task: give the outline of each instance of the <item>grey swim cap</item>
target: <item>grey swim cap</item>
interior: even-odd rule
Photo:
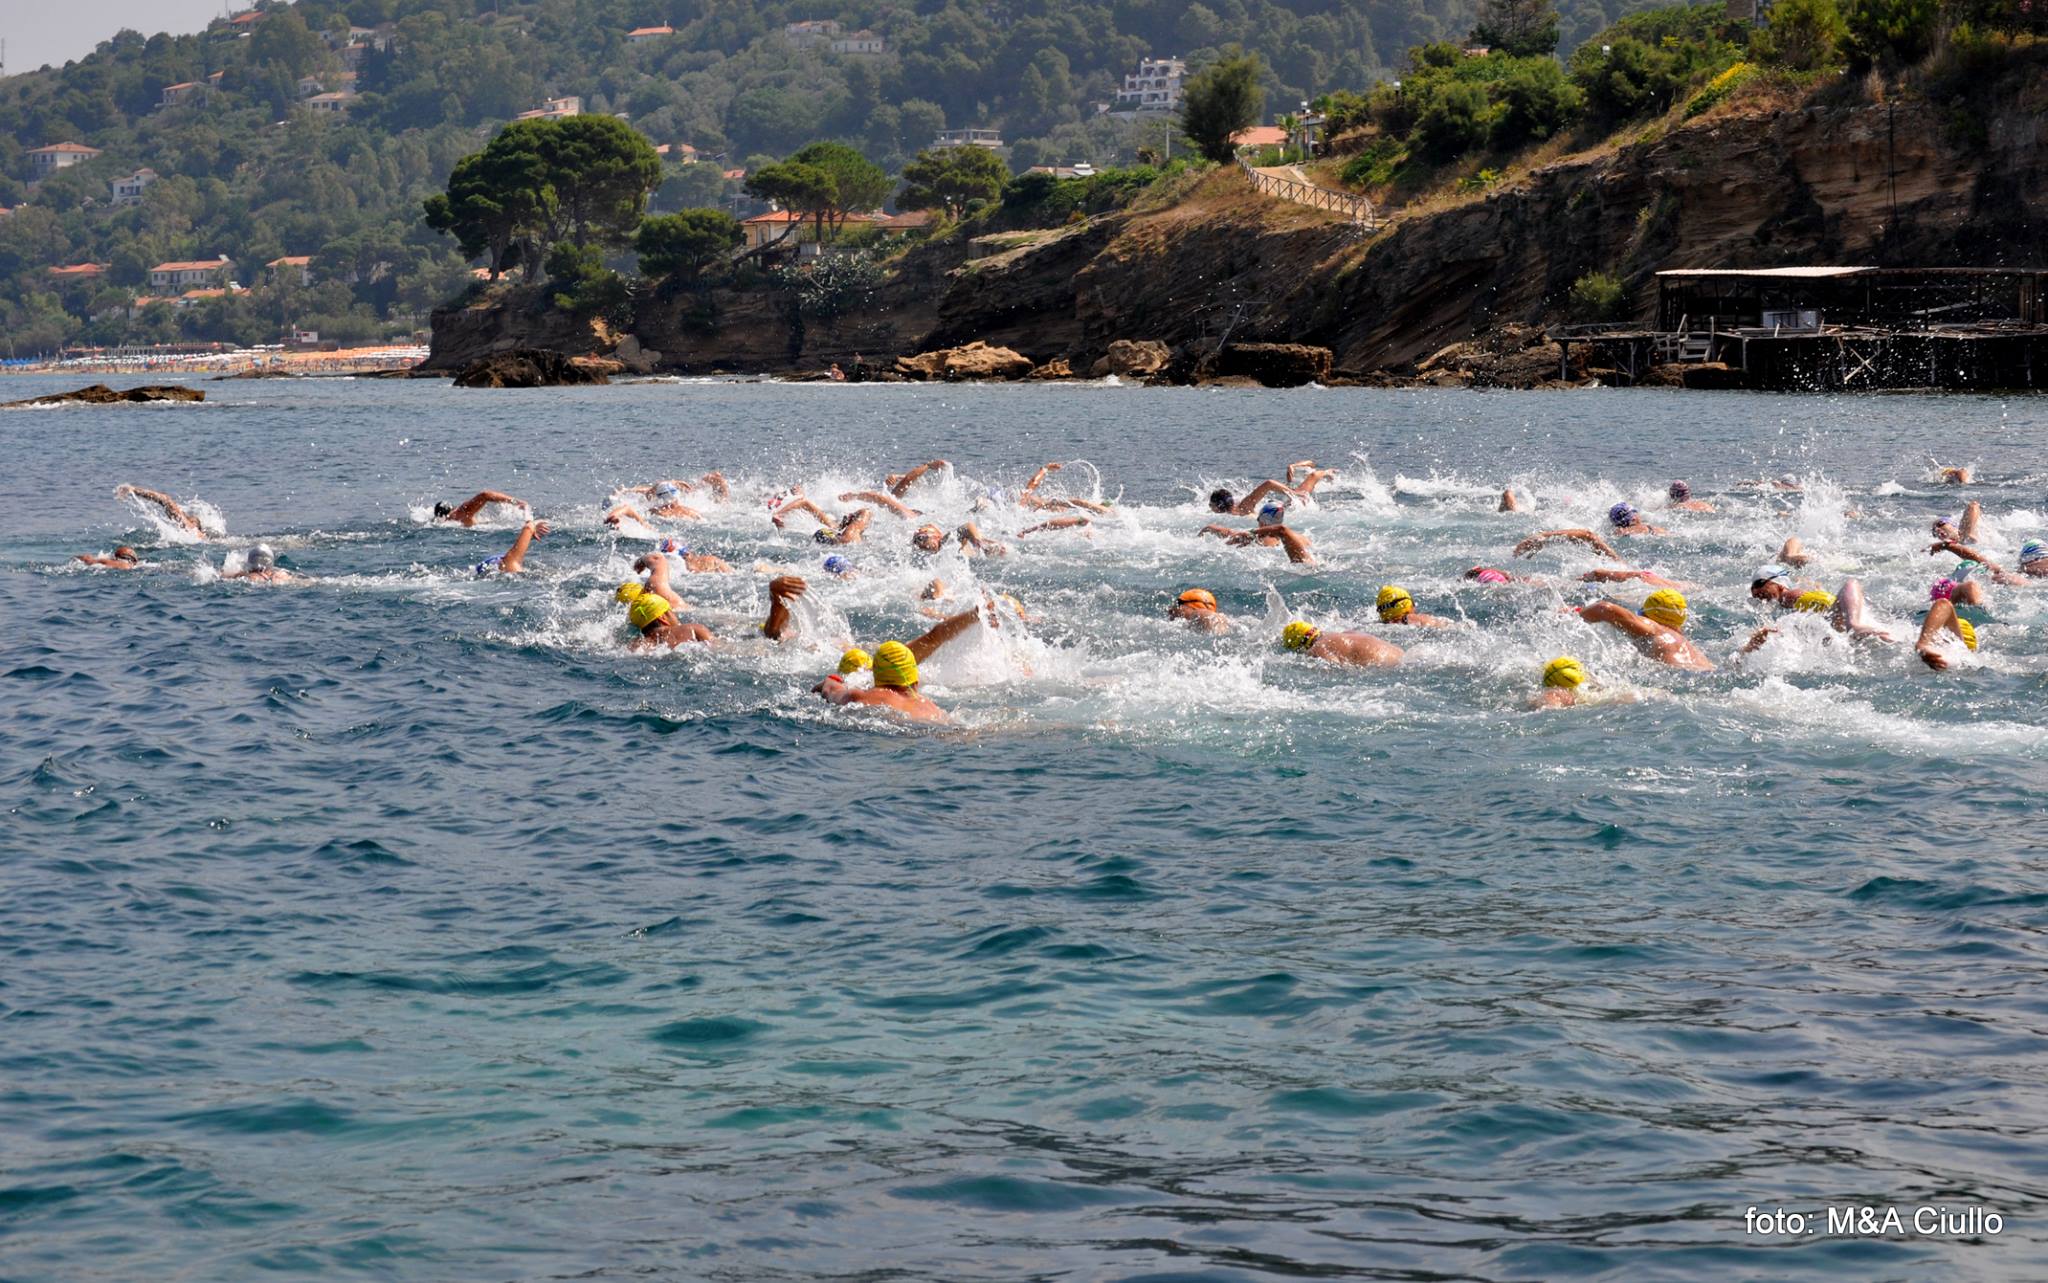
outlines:
[[[259,544],[248,552],[245,569],[249,571],[268,571],[276,567],[276,553],[266,544]]]

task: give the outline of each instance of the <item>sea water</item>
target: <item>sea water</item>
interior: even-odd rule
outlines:
[[[1903,396],[1828,399],[1606,391],[1559,394],[646,383],[590,389],[487,393],[413,381],[210,382],[206,404],[0,412],[0,1278],[1661,1278],[2023,1277],[2048,1271],[2048,946],[2041,784],[2048,761],[2048,591],[1994,589],[1977,652],[1934,674],[1902,646],[1860,645],[1748,601],[1749,577],[1796,533],[1822,586],[1860,577],[1880,625],[1908,640],[1945,559],[1927,556],[1929,521],[1983,501],[1982,550],[2003,562],[2048,524],[2042,400]],[[1711,674],[1666,671],[1563,609],[1595,597],[1585,549],[1508,550],[1537,529],[1596,525],[1623,498],[1675,533],[1622,544],[1633,562],[1686,582]],[[811,696],[843,645],[916,635],[932,577],[957,608],[989,589],[1018,599],[925,665],[951,726],[909,729]],[[772,527],[763,497],[796,482],[822,503],[934,456],[952,461],[906,497],[945,527],[973,518],[1009,558],[913,560],[903,520],[878,512],[849,580],[826,575],[808,529]],[[719,646],[628,654],[613,590],[664,533],[736,566],[676,583]],[[1200,535],[1212,485],[1245,486],[1309,457],[1339,473],[1289,514],[1321,564]],[[599,522],[611,488],[716,468],[734,489],[699,522],[612,533]],[[424,518],[485,486],[518,495],[553,525],[517,580],[474,575],[518,527],[503,508],[460,530]],[[1334,670],[1276,645],[1289,617],[1399,636],[1398,670]],[[1087,531],[1034,533],[1008,496],[1050,460],[1045,492],[1114,503]],[[1601,691],[1580,709],[1528,712],[1540,667],[1558,653],[1583,659]],[[200,543],[111,496],[121,481],[164,489],[226,533]],[[773,647],[756,634],[771,573],[805,575],[798,640]],[[1209,638],[1164,618],[1184,587],[1211,588],[1238,628]],[[1372,618],[1383,583],[1461,627],[1411,637]],[[268,587],[220,577],[259,539],[307,584]],[[145,554],[139,572],[90,571],[67,559],[126,541]],[[1826,1209],[1897,1207],[1905,1229],[1861,1234]],[[1718,513],[1668,513],[1660,496],[1680,476]],[[1540,577],[1506,590],[1460,579],[1476,563]],[[1968,490],[1936,485],[1936,464],[1972,466]],[[1782,631],[1754,656],[1733,655],[1765,623]],[[1962,1219],[1913,1232],[1922,1205]],[[1494,510],[1512,484],[1534,511]]]

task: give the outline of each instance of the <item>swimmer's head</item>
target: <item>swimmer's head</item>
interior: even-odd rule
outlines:
[[[1673,480],[1669,485],[1668,492],[1670,499],[1676,502],[1684,502],[1690,499],[1690,489],[1688,483],[1683,480]]]
[[[1499,569],[1481,566],[1476,566],[1466,571],[1463,577],[1480,583],[1491,584],[1503,584],[1511,582],[1510,576]]]
[[[823,567],[826,572],[833,575],[842,577],[852,574],[855,568],[853,562],[843,555],[834,554],[826,557],[823,563]]]
[[[838,674],[844,676],[871,669],[873,665],[873,658],[863,648],[851,647],[844,651],[837,667]]]
[[[1828,611],[1835,605],[1835,597],[1831,594],[1818,590],[1809,590],[1799,595],[1794,602],[1794,608],[1799,612],[1820,613]]]
[[[905,644],[891,640],[877,647],[872,656],[871,664],[876,686],[906,689],[919,684],[919,670],[915,655]]]
[[[1956,627],[1966,647],[1973,652],[1978,649],[1978,639],[1974,625],[1968,620],[1958,616],[1955,621]]]
[[[1960,527],[1961,517],[1952,520],[1945,518],[1937,518],[1933,521],[1931,529],[1936,538],[1951,541],[1957,540],[1960,536]]]
[[[822,544],[833,544],[838,542],[839,531],[837,527],[825,523],[812,533],[814,542]]]
[[[1268,500],[1258,511],[1257,518],[1260,525],[1268,526],[1282,524],[1285,518],[1286,506],[1277,500]]]
[[[1376,600],[1376,607],[1379,617],[1384,622],[1393,623],[1402,621],[1413,611],[1414,605],[1411,594],[1398,586],[1384,586],[1379,590]]]
[[[672,502],[679,501],[682,495],[681,489],[673,481],[662,481],[655,485],[652,492],[655,499],[665,502]]]
[[[632,601],[628,614],[629,622],[634,629],[644,631],[667,615],[671,609],[671,604],[657,593],[645,592]]]
[[[250,572],[266,572],[276,568],[276,554],[268,544],[259,544],[249,551],[246,558],[245,569]]]
[[[615,600],[622,604],[631,604],[643,595],[647,590],[644,584],[636,580],[630,580],[620,584],[615,591]]]
[[[942,546],[945,538],[942,528],[934,524],[926,523],[918,527],[912,535],[912,548],[925,552],[938,552]]]
[[[1208,498],[1208,503],[1211,511],[1218,513],[1229,513],[1236,502],[1230,489],[1219,487],[1211,492]]]
[[[1626,501],[1615,503],[1608,511],[1608,517],[1612,525],[1617,528],[1625,528],[1634,524],[1637,519],[1637,510]]]
[[[445,519],[451,517],[454,511],[453,505],[443,502],[436,502],[433,507],[433,515],[435,519]]]
[[[2023,566],[2034,562],[2048,560],[2048,544],[2038,540],[2029,540],[2020,547],[2018,559]]]
[[[115,559],[129,561],[140,561],[139,555],[131,546],[121,545],[114,549],[112,555]],[[2026,560],[2023,555],[2022,561]]]
[[[1753,578],[1750,587],[1750,594],[1754,599],[1774,600],[1783,594],[1789,592],[1789,573],[1781,567],[1768,566],[1760,569]]]
[[[1282,639],[1286,648],[1290,650],[1305,650],[1312,646],[1319,635],[1319,630],[1305,621],[1297,620],[1289,623],[1283,630]]]
[[[1688,600],[1678,591],[1669,588],[1656,590],[1646,598],[1642,611],[1643,616],[1675,630],[1683,630],[1688,610]]]
[[[1951,600],[1959,586],[1953,578],[1941,577],[1932,584],[1929,591],[1929,600],[1934,601]]]
[[[1542,674],[1542,686],[1549,688],[1573,689],[1583,684],[1589,676],[1583,664],[1575,658],[1560,656],[1546,664]]]
[[[1216,599],[1211,591],[1201,588],[1191,588],[1181,592],[1173,605],[1169,610],[1169,617],[1178,617],[1190,613],[1215,613],[1218,608]]]
[[[689,547],[681,541],[672,537],[662,540],[658,550],[666,557],[672,557],[681,559],[689,557],[691,551]]]

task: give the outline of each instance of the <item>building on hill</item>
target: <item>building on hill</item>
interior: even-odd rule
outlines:
[[[1116,92],[1114,110],[1119,113],[1158,112],[1176,111],[1180,107],[1183,81],[1187,74],[1186,62],[1178,57],[1142,59],[1136,71],[1125,76],[1123,87]]]
[[[545,99],[542,107],[518,114],[514,120],[547,119],[558,119],[582,115],[582,100],[579,95]]]
[[[745,238],[745,245],[748,250],[755,250],[778,240],[788,232],[792,224],[800,225],[805,222],[805,216],[786,210],[775,210],[748,218],[741,223]],[[799,225],[797,233],[791,235],[788,244],[800,238],[801,229]]]
[[[359,98],[359,94],[352,90],[316,94],[304,100],[307,108],[316,113],[345,117],[349,110]]]
[[[1085,162],[1077,162],[1069,166],[1040,165],[1031,167],[1025,172],[1049,174],[1059,179],[1091,178],[1096,172],[1092,164]]]
[[[163,86],[158,106],[159,110],[177,106],[199,99],[211,86],[205,81],[195,81]]]
[[[935,222],[933,213],[928,210],[909,210],[881,218],[875,225],[886,234],[897,235],[928,229]]]
[[[886,41],[872,30],[862,30],[851,34],[832,39],[829,46],[832,52],[839,55],[864,56],[880,55],[886,52]]]
[[[1007,149],[999,130],[983,128],[942,129],[931,145],[935,148],[945,148],[967,146],[981,147],[999,152]]]
[[[312,285],[311,255],[283,256],[265,265],[272,282],[279,282],[296,278],[296,283],[306,287]]]
[[[297,90],[299,98],[308,98],[321,92],[325,87],[322,78],[316,75],[308,75],[300,78],[297,82]]]
[[[96,280],[104,276],[107,270],[107,265],[88,262],[65,266],[54,266],[47,269],[47,274],[60,284],[82,280]]]
[[[838,37],[842,28],[836,20],[823,19],[792,22],[784,25],[784,34],[789,43],[800,48],[824,44]]]
[[[159,176],[153,169],[144,167],[123,178],[117,179],[112,183],[113,204],[118,207],[137,205],[141,202],[144,190],[152,183],[158,180]]]
[[[263,10],[252,9],[229,19],[229,26],[240,31],[245,34],[268,15]]]
[[[1279,147],[1286,146],[1290,140],[1289,131],[1279,126],[1249,126],[1233,133],[1229,140],[1233,146],[1247,148]]]
[[[225,282],[232,270],[233,264],[225,255],[215,260],[171,261],[158,264],[150,269],[149,284],[152,289],[162,291],[185,289],[214,285]]]
[[[102,154],[102,150],[73,142],[67,141],[31,150],[27,154],[29,158],[33,178],[37,179],[95,158]]]
[[[667,25],[634,28],[625,35],[629,42],[635,44],[645,43],[675,34],[674,29]]]
[[[198,303],[208,299],[229,297],[243,292],[239,287],[231,283],[225,287],[196,288],[182,292],[173,303],[178,310],[187,310]]]

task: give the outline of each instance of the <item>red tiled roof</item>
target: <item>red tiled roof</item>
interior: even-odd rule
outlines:
[[[231,265],[225,258],[216,260],[184,261],[174,261],[161,263],[150,269],[152,273],[161,272],[173,272],[221,270]]]
[[[804,221],[807,216],[797,214],[791,211],[772,211],[742,220],[747,224],[778,224]]]
[[[666,24],[658,26],[637,28],[627,33],[628,37],[662,35],[674,34],[674,29]]]
[[[31,150],[29,154],[48,153],[75,153],[96,155],[101,154],[99,149],[68,141]]]
[[[285,256],[267,263],[266,267],[293,266],[309,266],[311,261],[311,256]]]
[[[1288,131],[1277,126],[1252,126],[1240,130],[1230,136],[1230,140],[1234,145],[1259,147],[1284,145],[1288,140]]]
[[[104,274],[107,269],[106,265],[87,263],[65,266],[54,266],[48,269],[49,275],[60,277],[77,277],[94,276]]]

